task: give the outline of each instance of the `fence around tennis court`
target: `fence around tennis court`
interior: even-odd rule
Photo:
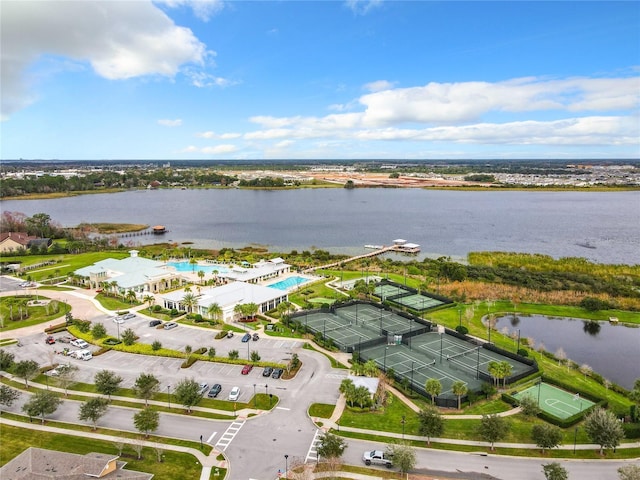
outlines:
[[[416,311],[421,313],[455,303],[452,300],[436,294],[423,292],[411,287],[394,282],[384,278],[376,287],[375,293],[383,302],[387,302]]]
[[[409,313],[396,310],[388,306],[357,300],[294,314],[289,318],[303,331],[313,333],[317,340],[323,339],[330,342],[346,353],[357,353],[360,361],[374,360],[383,371],[393,369],[396,380],[405,384],[414,391],[429,397],[425,389],[426,378],[437,378],[441,381],[443,393],[434,400],[439,406],[453,408],[457,407],[458,398],[450,392],[452,383],[463,380],[469,391],[479,391],[483,382],[494,382],[486,367],[490,361],[507,361],[512,365],[513,373],[505,382],[511,383],[537,372],[538,368],[535,361],[512,353],[478,339],[467,336],[450,329],[440,327]],[[399,370],[394,369],[394,357],[386,358],[390,348],[403,352],[408,360],[398,364]],[[442,333],[434,338],[441,342],[439,350],[431,347],[417,348],[433,342],[433,334],[437,331]],[[444,339],[448,348],[444,351]]]

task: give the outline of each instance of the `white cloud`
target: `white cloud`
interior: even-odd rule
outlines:
[[[227,144],[225,145],[220,145],[209,147],[205,147],[201,149],[201,152],[207,154],[226,154],[235,152],[237,149],[236,145]]]
[[[97,74],[107,79],[116,80],[148,75],[175,76],[181,66],[190,63],[202,65],[207,54],[205,45],[196,38],[190,29],[177,26],[167,15],[149,1],[138,0],[125,2],[113,1],[3,1],[1,21],[2,37],[1,65],[2,73],[2,113],[3,118],[33,102],[35,96],[27,86],[32,81],[26,74],[27,68],[44,55],[52,55],[89,63]]]
[[[232,81],[228,79],[222,77],[218,77],[204,72],[190,69],[184,72],[190,80],[192,85],[199,88],[212,87],[216,86],[219,87],[225,87],[237,84],[237,82]]]
[[[364,84],[363,88],[371,92],[377,92],[392,89],[395,83],[384,80],[380,80]]]
[[[354,14],[359,15],[365,15],[374,9],[381,6],[383,2],[382,0],[346,0],[345,4]]]
[[[230,132],[230,133],[217,134],[211,130],[206,132],[200,132],[195,134],[196,137],[210,139],[233,139],[241,137],[241,133],[234,133]]]
[[[551,80],[532,78],[523,78],[494,83],[483,82],[431,83],[424,86],[389,90],[363,95],[359,100],[366,108],[363,114],[362,123],[369,126],[391,125],[409,122],[433,124],[462,123],[480,119],[485,114],[491,112],[564,111],[601,111],[637,108],[640,101],[640,78],[632,77],[607,79],[573,78],[562,80]]]
[[[224,2],[221,0],[156,0],[157,3],[164,4],[171,8],[177,8],[182,6],[186,6],[192,9],[195,16],[200,19],[206,22],[210,20],[210,19],[224,8]]]
[[[169,127],[176,127],[181,126],[183,122],[182,119],[177,119],[173,120],[169,119],[161,119],[157,121],[158,125]]]

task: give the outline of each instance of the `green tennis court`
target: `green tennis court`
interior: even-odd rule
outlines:
[[[583,397],[576,393],[572,393],[546,383],[541,382],[536,385],[532,386],[521,392],[515,394],[513,397],[519,400],[526,396],[530,396],[538,401],[539,408],[552,415],[560,419],[566,419],[591,408],[595,403]]]

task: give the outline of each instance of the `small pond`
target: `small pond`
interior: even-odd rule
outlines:
[[[635,380],[640,377],[640,328],[613,324],[606,322],[595,322],[581,319],[548,317],[540,315],[522,316],[507,315],[497,319],[496,329],[517,339],[518,329],[522,338],[534,339],[536,350],[542,343],[546,351],[554,353],[562,347],[568,358],[580,365],[587,364],[596,372],[613,382],[626,388],[632,388]]]

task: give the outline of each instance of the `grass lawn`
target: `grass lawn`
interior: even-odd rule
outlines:
[[[313,404],[309,407],[309,415],[315,417],[325,418],[329,418],[332,416],[335,409],[335,405],[327,404],[321,404],[317,403]]]
[[[27,272],[22,278],[30,277],[33,281],[39,281],[47,279],[51,275],[56,277],[70,274],[78,269],[108,258],[122,259],[129,256],[128,252],[116,251],[105,251],[103,252],[93,252],[78,254],[35,255],[4,257],[3,261],[19,263],[24,266],[27,266],[51,260],[56,261],[56,265],[50,265]]]
[[[84,437],[33,430],[6,425],[0,425],[0,435],[3,440],[0,444],[0,465],[4,465],[10,460],[31,446],[65,452],[83,454],[98,452],[117,455],[119,451],[113,443]],[[166,450],[162,453],[163,463],[158,462],[155,450],[145,447],[142,452],[142,458],[138,460],[137,455],[131,446],[124,446],[121,459],[127,462],[126,469],[145,472],[154,474],[154,478],[162,479],[181,478],[200,478],[201,467],[196,458],[189,454]],[[224,473],[218,478],[224,478]]]
[[[289,295],[289,301],[300,306],[304,305],[306,301],[315,298],[323,298],[330,299],[334,301],[342,299],[348,298],[348,295],[337,292],[331,288],[326,286],[325,283],[329,280],[324,280],[310,284],[303,284],[300,289]]]
[[[142,304],[139,302],[134,302],[132,303],[126,300],[111,296],[108,296],[103,293],[98,293],[95,298],[103,307],[109,310],[115,311],[126,310],[131,308],[134,306],[138,306]]]
[[[71,310],[71,306],[63,302],[56,300],[58,307],[58,311],[54,313],[52,307],[43,305],[25,307],[24,302],[39,300],[54,300],[42,295],[20,295],[18,296],[2,297],[0,304],[0,316],[3,320],[0,331],[6,331],[53,321],[61,317]],[[29,316],[20,321],[20,303],[23,304],[22,308],[23,312],[28,311]],[[12,311],[14,320],[11,320],[10,311]],[[47,307],[49,311],[47,314]]]

